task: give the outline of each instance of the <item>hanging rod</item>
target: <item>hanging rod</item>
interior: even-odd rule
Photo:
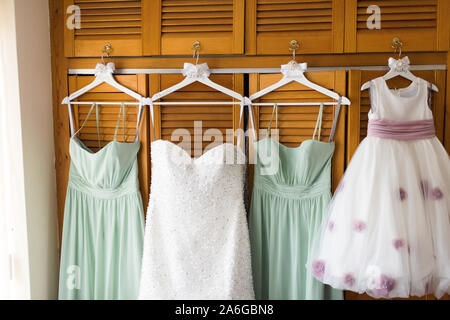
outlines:
[[[100,102],[94,102],[76,101],[70,101],[70,104],[73,105],[91,105],[95,103],[95,104],[104,105],[123,105],[121,104],[128,105],[140,105],[140,103],[138,102]]]
[[[242,103],[240,102],[210,102],[200,101],[198,102],[154,102],[153,105],[239,105]]]
[[[266,74],[279,73],[281,68],[222,68],[220,69],[210,69],[210,72],[214,74]],[[344,70],[346,71],[350,70],[373,71],[383,71],[390,70],[389,66],[343,66],[341,67],[309,67],[306,72],[318,72]],[[113,73],[118,75],[133,74],[181,74],[183,69],[116,69]],[[410,65],[410,71],[437,70],[447,70],[447,66],[443,64],[441,65]],[[68,75],[94,75],[96,69],[68,69]]]

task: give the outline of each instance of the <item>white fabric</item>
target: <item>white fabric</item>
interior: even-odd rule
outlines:
[[[182,73],[185,77],[192,78],[208,78],[210,74],[209,68],[207,64],[207,63],[200,64],[196,65],[189,63],[185,63],[184,66],[184,70],[183,68]]]
[[[371,88],[371,109],[368,115],[370,119],[384,119],[402,121],[427,120],[434,118],[431,110],[428,106],[428,83],[424,80],[420,78],[413,82],[406,88],[390,90],[385,81],[382,77],[374,79]]]
[[[366,293],[377,298],[381,297],[392,298],[397,297],[420,296],[431,293],[438,297],[450,292],[450,165],[449,156],[437,138],[408,141],[400,141],[367,136],[359,146],[332,200],[328,217],[316,239],[307,265],[319,280],[336,288]],[[373,102],[370,119],[384,118],[392,120],[423,120],[432,118],[427,102],[427,84],[422,79],[408,88],[394,92],[387,87],[383,79],[374,79],[372,87]]]
[[[410,66],[410,62],[409,57],[405,56],[406,57],[397,60],[391,57],[388,61],[388,64],[391,69],[393,69],[398,72],[406,72],[408,71]]]
[[[307,69],[307,63],[296,63],[294,60],[289,63],[281,66],[281,73],[286,77],[298,77],[302,75]]]
[[[244,186],[245,155],[238,148],[231,144],[223,144],[212,148],[199,158],[194,159],[181,147],[168,141],[158,140],[151,144],[152,168],[151,194],[147,215],[140,293],[139,299],[254,299],[252,282],[249,237],[243,196]]]
[[[114,73],[115,69],[115,64],[111,62],[110,62],[106,64],[99,63],[97,64],[95,69],[95,73],[94,73],[97,78],[104,79],[109,79],[112,74]]]

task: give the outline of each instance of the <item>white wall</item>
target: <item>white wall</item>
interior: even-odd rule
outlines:
[[[1,132],[0,139],[1,170],[0,189],[0,209],[3,216],[10,224],[4,229],[9,229],[10,233],[6,238],[11,256],[13,271],[13,278],[11,284],[3,294],[4,298],[21,299],[30,299],[30,289],[28,243],[25,202],[25,194],[23,164],[22,138],[19,81],[17,57],[15,23],[15,9],[13,0],[0,0],[0,53],[3,75],[1,83],[0,128]]]
[[[9,26],[15,30],[16,61],[11,60],[10,71],[17,70],[17,77],[11,75],[12,85],[18,95],[18,104],[11,99],[10,108],[20,108],[21,139],[24,183],[23,185],[25,202],[29,267],[29,297],[23,298],[40,299],[57,299],[58,265],[58,241],[57,222],[56,189],[53,130],[52,94],[51,81],[51,62],[49,16],[48,0],[0,0],[0,2],[6,2],[10,10],[12,1],[14,9],[14,25]],[[14,43],[11,42],[10,50],[14,51]]]

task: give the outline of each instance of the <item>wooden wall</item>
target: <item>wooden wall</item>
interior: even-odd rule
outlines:
[[[89,76],[68,76],[68,68],[94,68],[106,43],[112,44],[112,56],[117,68],[181,68],[185,61],[193,61],[191,48],[194,41],[201,41],[200,62],[207,62],[211,68],[277,68],[290,60],[289,44],[291,40],[298,40],[297,62],[308,62],[309,67],[329,67],[385,65],[392,54],[391,41],[398,36],[403,42],[403,53],[407,54],[414,65],[450,65],[450,0],[226,0],[49,0],[51,21],[54,122],[59,221],[62,231],[64,202],[70,162],[68,147],[70,135],[67,107],[60,104],[63,98],[93,78]],[[368,93],[360,91],[361,84],[383,72],[357,70],[341,70],[308,74],[308,78],[351,98],[352,106],[342,111],[336,138],[337,147],[333,165],[333,187],[337,183],[362,138],[366,135],[368,104]],[[176,127],[191,129],[193,119],[203,120],[204,126],[224,129],[238,127],[238,107],[204,107],[188,108],[177,106],[156,110],[156,137],[166,139]],[[450,73],[445,70],[424,70],[416,74],[436,84],[441,91],[433,97],[433,108],[438,136],[450,153]],[[282,143],[297,145],[314,133],[309,121],[317,116],[317,108],[310,107],[303,110],[284,110],[282,116]],[[180,75],[130,75],[117,77],[118,81],[145,96],[150,96],[180,80]],[[214,80],[242,94],[251,94],[278,80],[280,75],[254,74],[247,76],[239,75],[213,75]],[[152,135],[148,113],[144,112],[140,136],[142,147],[139,156],[140,183],[145,207],[148,200],[150,173],[150,143]],[[206,100],[227,98],[201,85],[193,85],[180,92],[168,96],[166,100]],[[283,99],[304,99],[319,98],[303,88],[291,86],[264,97],[268,102]],[[103,142],[111,141],[111,124],[116,121],[117,109],[101,111],[101,138]],[[71,30],[65,26],[70,14],[65,12],[69,5],[78,5],[81,9],[81,30]],[[368,30],[366,22],[369,17],[366,9],[370,5],[378,5],[381,9],[381,29]],[[119,93],[107,86],[101,86],[83,99],[122,99]],[[137,110],[127,108],[126,140],[134,135],[133,123]],[[255,110],[257,127],[267,127],[268,110],[262,107]],[[80,138],[88,144],[96,139],[95,129],[87,125]],[[86,116],[86,108],[75,108],[77,124]],[[332,110],[325,111],[325,139],[328,134]],[[366,295],[347,293],[346,299],[369,299]],[[393,85],[402,85],[402,81],[394,80]]]

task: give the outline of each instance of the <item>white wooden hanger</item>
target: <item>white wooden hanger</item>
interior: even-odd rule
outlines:
[[[339,94],[314,83],[310,81],[305,77],[304,73],[307,69],[307,64],[303,63],[299,64],[293,60],[288,64],[281,66],[281,73],[283,74],[283,78],[281,80],[274,84],[250,96],[250,100],[252,101],[261,97],[285,85],[294,81],[312,89],[321,93],[335,100],[341,100],[341,105],[350,105],[351,103],[349,99],[345,97],[341,97]],[[287,102],[289,103],[277,103],[277,105],[288,105],[292,106],[301,105],[319,105],[323,103],[317,102],[312,103],[310,102],[305,102],[299,103],[291,102],[293,103]],[[252,103],[253,106],[264,105],[273,105],[273,103]],[[323,105],[337,105],[339,102],[324,102]]]
[[[95,74],[95,78],[93,82],[68,96],[63,99],[62,104],[92,104],[92,102],[86,102],[82,103],[78,102],[71,102],[75,99],[86,93],[96,87],[103,83],[106,83],[136,99],[139,102],[142,102],[143,97],[139,94],[131,90],[120,84],[114,79],[113,74],[115,67],[115,63],[110,62],[105,65],[100,63],[96,65]],[[107,103],[97,102],[100,104],[109,104]],[[120,102],[116,104],[121,104]],[[131,104],[130,102],[126,104]],[[138,104],[140,103],[133,103]]]
[[[74,134],[74,128],[72,112],[71,105],[76,104],[82,105],[86,104],[90,105],[94,103],[105,105],[139,105],[139,109],[137,123],[138,127],[142,113],[142,107],[144,104],[144,98],[139,94],[131,90],[120,84],[114,79],[113,74],[115,68],[115,64],[111,62],[106,64],[98,63],[95,70],[95,77],[94,81],[63,99],[62,104],[67,104],[69,112],[70,124],[72,135]],[[104,83],[106,83],[115,88],[123,92],[137,100],[139,102],[100,102],[72,101],[81,96],[96,87]]]
[[[406,56],[397,60],[394,58],[389,58],[388,63],[390,70],[389,72],[385,74],[382,78],[386,81],[395,77],[400,76],[413,82],[417,81],[418,77],[416,76],[409,70],[410,66],[410,59]],[[372,81],[368,81],[361,87],[361,91],[371,88]],[[429,88],[436,92],[440,92],[436,85],[429,83]]]
[[[207,63],[197,64],[185,63],[182,73],[186,78],[182,81],[160,92],[155,94],[150,98],[144,99],[144,104],[150,105],[150,113],[152,122],[153,136],[156,138],[154,122],[155,124],[154,105],[237,105],[235,104],[241,105],[239,128],[240,127],[243,115],[244,105],[247,104],[248,98],[245,97],[236,92],[214,82],[209,79],[210,72]],[[155,102],[158,100],[195,82],[199,82],[205,85],[225,94],[239,101],[240,102],[225,102],[221,101],[217,102],[174,102]],[[239,132],[238,141],[238,146],[240,143],[240,134]],[[198,54],[197,56],[197,62],[198,60]]]
[[[246,101],[244,97],[238,93],[216,83],[209,79],[210,72],[207,63],[197,64],[185,63],[182,73],[186,78],[182,81],[160,92],[153,95],[150,101],[155,105],[177,105],[200,104],[196,102],[154,102],[174,92],[195,82],[199,82],[218,91],[222,92],[231,97],[241,102],[202,102],[201,104],[215,105],[234,104],[240,104]],[[146,104],[149,104],[149,101],[146,101]]]

